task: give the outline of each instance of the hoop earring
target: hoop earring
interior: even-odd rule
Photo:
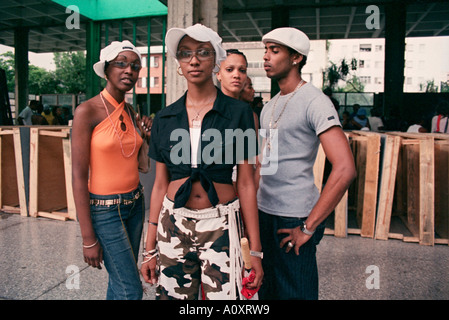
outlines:
[[[180,66],[178,66],[177,70],[177,74],[181,76],[184,76],[181,69],[181,72],[180,70]]]

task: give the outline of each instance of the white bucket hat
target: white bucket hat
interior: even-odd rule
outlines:
[[[176,56],[178,46],[181,39],[186,35],[200,42],[210,42],[215,50],[215,63],[219,66],[221,62],[226,59],[226,52],[222,46],[222,39],[216,32],[209,28],[203,25],[199,24],[194,25],[186,28],[173,28],[169,29],[166,35],[166,42],[168,53],[174,57],[178,63]]]
[[[282,28],[278,28],[271,31],[262,37],[262,40],[265,45],[268,42],[278,43],[293,49],[294,50],[305,56],[308,56],[310,48],[310,41],[305,33],[295,28],[289,27],[284,27]]]
[[[137,54],[141,61],[141,54],[131,42],[127,40],[121,41],[123,42],[115,41],[111,42],[111,44],[102,49],[100,53],[100,61],[94,64],[93,68],[96,74],[101,78],[105,78],[104,67],[105,69],[105,62],[111,61],[117,57],[120,52],[127,51],[131,51]]]

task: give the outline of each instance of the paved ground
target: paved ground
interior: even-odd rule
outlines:
[[[345,238],[336,238],[332,236],[325,236],[318,247],[318,258],[320,278],[320,300],[362,300],[449,299],[449,245],[439,245],[429,247],[421,246],[415,243],[405,243],[398,240],[378,241],[354,235]],[[78,223],[73,221],[62,222],[43,218],[22,217],[16,214],[0,213],[0,299],[23,300],[100,300],[105,298],[107,282],[107,273],[105,269],[99,270],[87,267],[82,258],[81,238]],[[144,299],[154,300],[154,289],[150,286]],[[75,278],[80,281],[78,287]]]

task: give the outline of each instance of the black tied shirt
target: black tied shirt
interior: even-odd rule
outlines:
[[[184,207],[189,198],[193,181],[199,181],[206,192],[212,205],[217,205],[219,200],[213,182],[232,184],[232,173],[234,165],[241,161],[253,158],[257,155],[257,135],[255,131],[253,112],[248,104],[225,95],[217,87],[217,97],[212,108],[204,117],[202,122],[200,140],[198,148],[198,164],[196,168],[191,167],[189,122],[185,104],[187,92],[177,101],[157,113],[153,122],[150,141],[149,156],[155,160],[166,164],[172,181],[189,177],[176,193],[174,201],[174,208]]]

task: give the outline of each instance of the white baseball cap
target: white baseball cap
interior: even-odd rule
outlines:
[[[268,42],[278,43],[293,49],[306,57],[309,53],[310,47],[310,41],[305,33],[295,28],[289,27],[281,27],[283,28],[278,28],[271,31],[262,37],[262,40],[265,45]]]
[[[225,51],[222,46],[222,39],[216,32],[209,28],[201,24],[196,24],[186,28],[173,28],[169,29],[166,35],[166,43],[169,54],[171,54],[175,59],[180,40],[186,35],[200,42],[210,42],[215,50],[215,64],[220,65],[221,61],[225,60],[227,55]]]
[[[104,67],[105,69],[105,62],[111,61],[117,57],[120,52],[127,51],[131,51],[137,54],[141,61],[141,54],[131,42],[127,40],[121,41],[123,42],[115,41],[111,42],[111,44],[102,49],[100,53],[100,61],[94,64],[93,68],[96,74],[101,78],[105,78]]]

